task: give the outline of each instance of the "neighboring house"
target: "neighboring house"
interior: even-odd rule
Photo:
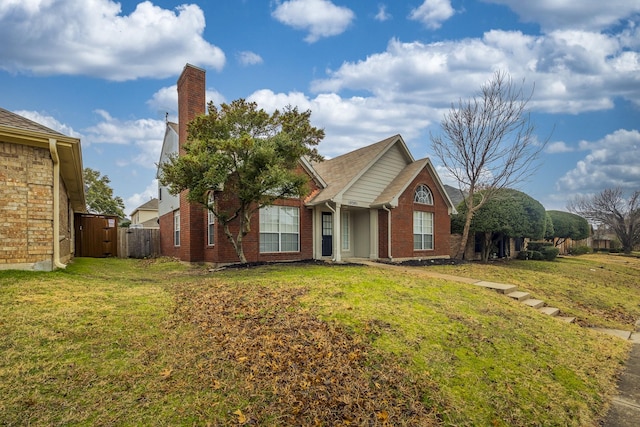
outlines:
[[[152,199],[138,207],[130,214],[131,220],[130,228],[159,229],[158,218],[158,198],[152,198]]]
[[[74,212],[86,212],[80,140],[62,134],[4,109],[0,108],[0,219],[0,269],[51,270],[64,267],[74,254]]]
[[[284,199],[262,209],[252,217],[251,232],[243,239],[245,254],[249,262],[315,259],[340,261],[351,258],[393,259],[450,257],[450,215],[456,211],[429,159],[415,160],[399,134],[382,141],[323,162],[310,163],[304,159],[300,159],[300,170],[309,176],[311,194],[304,199]],[[162,254],[193,262],[231,263],[238,262],[237,255],[213,216],[201,206],[189,203],[184,194],[172,196],[160,185],[158,205]],[[173,154],[178,153],[187,136],[187,124],[196,116],[205,113],[205,71],[187,64],[178,81],[179,126],[168,122],[161,154],[160,164]],[[210,201],[213,207],[233,202],[233,197],[216,189]]]

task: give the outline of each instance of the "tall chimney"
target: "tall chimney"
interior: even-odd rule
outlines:
[[[178,102],[179,152],[183,153],[182,149],[187,140],[187,124],[197,116],[205,113],[206,107],[205,70],[186,63],[182,73],[177,82]],[[202,206],[190,203],[187,199],[187,190],[180,193],[180,230],[181,238],[179,254],[180,260],[191,262],[200,262],[204,260],[205,232],[205,222],[206,212]]]
[[[197,116],[204,114],[206,110],[206,94],[205,70],[197,67],[190,64],[186,64],[181,75],[177,81],[178,100],[179,144],[181,148],[187,142],[187,124]]]

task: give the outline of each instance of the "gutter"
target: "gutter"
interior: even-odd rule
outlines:
[[[57,140],[53,138],[49,138],[49,147],[53,163],[53,243],[53,267],[65,269],[66,265],[61,262],[60,257],[60,189],[60,161],[57,149]]]

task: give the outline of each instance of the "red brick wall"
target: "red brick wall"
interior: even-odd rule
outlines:
[[[417,176],[400,197],[398,207],[391,210],[391,254],[393,258],[422,258],[450,256],[450,218],[447,205],[443,196],[438,190],[434,178],[425,167]],[[434,250],[413,251],[413,211],[433,212],[434,216]],[[387,211],[379,210],[379,257],[384,258],[389,258],[388,249]],[[414,195],[416,187],[421,184],[426,184],[432,192],[434,201],[433,205],[414,203]]]
[[[179,258],[180,254],[179,247],[174,246],[173,224],[174,212],[169,213],[164,215],[159,218],[161,255],[165,256]]]
[[[177,86],[178,94],[179,136],[180,151],[187,141],[188,133],[188,125],[196,116],[204,114],[206,110],[206,93],[205,70],[187,64],[178,80]],[[181,243],[179,251],[179,258],[184,261],[195,262],[204,262],[204,249],[202,244],[203,234],[206,239],[206,213],[203,207],[197,204],[188,203],[187,193],[183,191],[180,195],[181,231]]]

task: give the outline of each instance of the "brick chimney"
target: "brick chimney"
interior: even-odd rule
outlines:
[[[178,99],[179,144],[181,148],[187,141],[187,124],[197,116],[206,113],[206,98],[205,94],[206,90],[205,74],[205,70],[194,66],[190,64],[186,64],[181,75],[177,83]]]
[[[205,113],[206,109],[205,70],[194,66],[190,64],[186,64],[177,82],[178,100],[178,113],[179,141],[180,153],[187,140],[187,124],[197,116]],[[179,258],[184,261],[193,262],[202,262],[204,258],[204,250],[206,242],[205,224],[206,212],[202,206],[190,203],[187,199],[187,191],[180,193],[180,207],[181,243],[179,253]]]

